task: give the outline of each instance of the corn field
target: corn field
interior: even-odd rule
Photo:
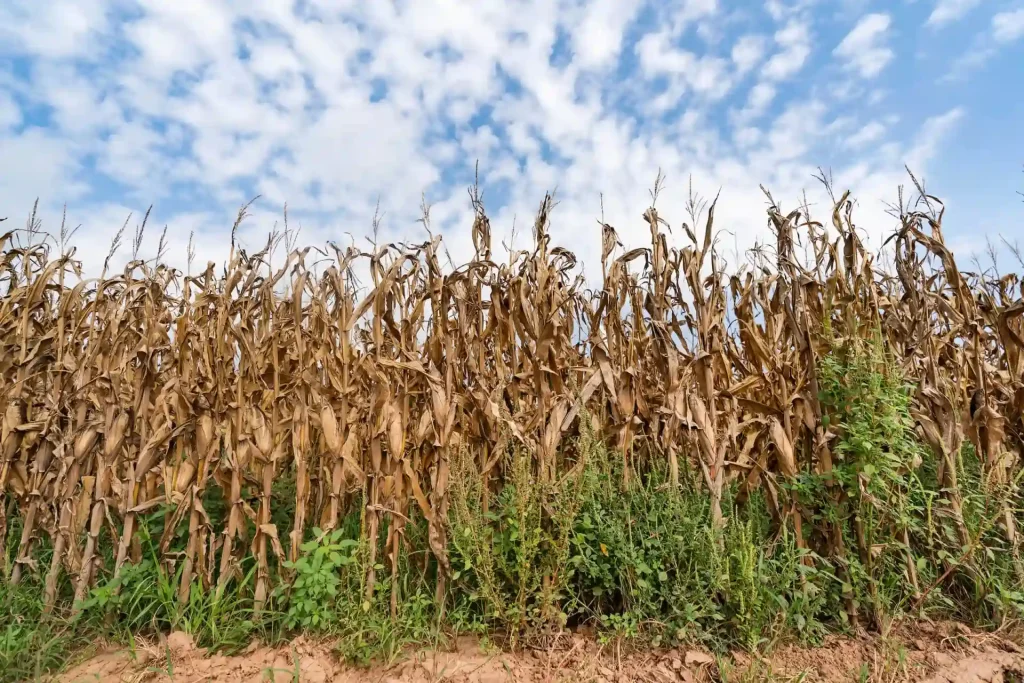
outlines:
[[[285,560],[295,560],[309,528],[333,529],[358,505],[368,549],[367,590],[397,568],[411,519],[421,520],[440,597],[451,574],[449,551],[450,466],[456,454],[474,463],[486,506],[505,481],[509,448],[529,455],[537,482],[556,482],[579,465],[572,443],[585,421],[622,463],[622,486],[655,466],[666,468],[671,486],[703,486],[714,526],[722,527],[724,490],[764,490],[779,524],[795,528],[797,541],[835,558],[853,552],[870,561],[871,547],[848,548],[827,520],[812,520],[783,485],[805,471],[830,476],[837,426],[824,419],[817,374],[821,357],[847,342],[878,339],[911,385],[914,426],[938,468],[942,489],[938,508],[958,527],[964,547],[973,542],[962,522],[956,463],[962,444],[973,443],[992,491],[1015,486],[1024,452],[1024,290],[1020,276],[962,271],[943,239],[941,204],[930,196],[902,209],[883,251],[869,252],[853,223],[853,201],[844,193],[823,224],[803,210],[784,212],[771,200],[767,218],[774,241],[728,269],[717,248],[714,204],[698,206],[681,228],[688,246],[669,248],[669,225],[653,206],[642,215],[650,246],[623,251],[614,227],[601,224],[600,279],[585,280],[573,254],[549,241],[550,196],[543,200],[533,223],[533,247],[496,259],[484,207],[474,194],[473,260],[443,268],[441,240],[329,251],[291,250],[279,267],[271,264],[282,235],[272,233],[264,249],[251,255],[233,244],[228,263],[187,275],[157,261],[131,260],[121,272],[84,280],[71,250],[61,250],[34,228],[0,234],[0,537],[12,584],[31,573],[44,579],[46,606],[53,608],[59,581],[70,581],[76,600],[141,557],[140,518],[160,506],[169,509],[167,530],[188,523],[188,547],[171,552],[168,536],[155,540],[163,561],[179,575],[179,596],[237,578],[245,561],[255,566],[255,601],[265,602]],[[274,483],[294,476],[294,512],[286,528],[272,522]],[[996,522],[1021,568],[1015,512],[1005,505]],[[206,507],[213,496],[228,510],[215,527]],[[44,565],[34,558],[43,543],[53,551]]]

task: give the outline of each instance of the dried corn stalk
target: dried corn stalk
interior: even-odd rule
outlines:
[[[165,563],[181,567],[180,599],[187,600],[191,584],[231,581],[247,553],[255,557],[257,605],[262,605],[285,556],[294,560],[311,525],[336,528],[345,514],[362,513],[371,556],[368,591],[372,593],[378,556],[396,573],[408,519],[419,516],[427,523],[426,553],[438,567],[438,594],[443,597],[447,573],[450,458],[458,451],[477,463],[485,509],[504,480],[502,455],[514,440],[541,482],[559,481],[577,462],[570,444],[582,413],[623,462],[624,484],[664,458],[675,487],[686,462],[703,474],[715,525],[723,525],[722,494],[728,481],[765,487],[780,517],[799,527],[810,518],[780,492],[779,481],[809,471],[830,475],[835,428],[823,423],[816,376],[818,361],[837,340],[863,339],[878,331],[908,380],[917,386],[913,415],[937,462],[946,506],[966,545],[956,471],[961,444],[970,439],[984,461],[988,485],[1000,491],[1017,479],[1024,442],[1024,307],[1020,277],[962,273],[942,237],[940,211],[904,211],[888,248],[892,266],[883,268],[858,239],[847,194],[836,200],[828,230],[801,211],[783,213],[773,200],[767,216],[776,241],[773,260],[756,250],[747,266],[729,271],[715,248],[714,206],[692,200],[683,244],[654,205],[644,215],[650,246],[623,251],[615,228],[601,224],[601,281],[589,290],[572,253],[551,243],[552,199],[546,196],[533,225],[533,247],[494,261],[489,223],[478,193],[472,193],[474,258],[459,268],[443,269],[439,237],[417,245],[383,244],[366,253],[335,248],[332,263],[311,267],[303,249],[288,253],[279,268],[270,264],[277,237],[252,256],[233,247],[226,266],[183,275],[161,264],[131,260],[119,274],[82,281],[71,252],[54,258],[40,238],[25,244],[10,231],[0,237],[0,538],[7,540],[10,512],[22,516],[12,580],[45,570],[46,602],[52,607],[60,574],[69,576],[80,599],[97,580],[138,559],[140,525],[154,508],[166,506],[170,527],[158,544]],[[54,547],[50,567],[36,568],[32,552],[41,537]],[[842,535],[835,527],[819,529],[832,555],[843,558]],[[105,567],[96,549],[106,533],[116,550],[113,567]],[[295,508],[285,530],[271,522],[276,505]],[[1020,539],[1009,509],[1002,525],[1016,553]],[[283,502],[277,481],[295,480],[294,500]],[[185,548],[174,546],[179,523],[189,530]],[[360,290],[356,271],[369,272],[368,288]],[[225,514],[213,519],[207,507],[212,500]]]

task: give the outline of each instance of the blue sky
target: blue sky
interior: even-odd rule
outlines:
[[[431,221],[457,260],[471,254],[466,188],[477,161],[496,240],[528,247],[529,221],[545,190],[558,189],[552,232],[589,265],[598,263],[600,207],[628,246],[643,244],[647,229],[640,219],[659,167],[667,179],[657,207],[674,227],[685,221],[688,184],[707,197],[722,191],[716,222],[740,251],[768,235],[760,183],[791,209],[805,194],[819,217],[828,216],[825,195],[813,177],[819,166],[830,169],[839,190],[850,188],[858,198],[857,223],[873,241],[893,228],[883,202],[894,200],[907,163],[948,206],[947,237],[961,256],[984,249],[986,238],[1024,239],[1024,125],[1024,0],[770,0],[764,4],[703,0],[633,2],[629,0],[391,1],[3,0],[0,9],[0,214],[21,222],[39,196],[45,228],[56,229],[63,204],[75,226],[78,255],[90,271],[101,263],[110,239],[131,213],[134,224],[151,203],[154,219],[142,255],[153,255],[160,226],[168,225],[169,259],[182,264],[190,231],[195,233],[198,260],[223,260],[237,206],[261,194],[240,236],[255,248],[288,204],[291,226],[302,226],[301,242],[363,240],[379,200],[384,238],[418,240],[426,233],[417,220],[422,199],[431,204]]]

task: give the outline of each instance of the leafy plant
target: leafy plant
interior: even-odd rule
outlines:
[[[581,501],[579,473],[556,483],[539,481],[530,460],[520,449],[512,449],[507,456],[509,479],[493,503],[493,509],[483,510],[483,494],[474,465],[462,457],[454,459],[451,543],[453,547],[454,579],[469,587],[466,599],[482,604],[485,617],[508,630],[514,639],[529,626],[540,628],[565,625],[566,615],[562,609],[565,588],[571,576],[571,567],[567,567],[572,531]]]
[[[355,564],[359,541],[344,537],[344,530],[323,531],[315,527],[312,539],[300,545],[302,554],[296,562],[285,561],[284,566],[294,572],[295,577],[288,591],[285,624],[289,629],[300,627],[315,630],[329,630],[337,621],[336,603],[341,583],[340,572]],[[364,611],[369,610],[369,603],[364,603]]]

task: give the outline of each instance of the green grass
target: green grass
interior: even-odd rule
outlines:
[[[46,673],[63,668],[67,662],[78,654],[88,650],[91,640],[87,634],[60,618],[46,620],[42,618],[43,606],[40,586],[29,583],[13,587],[6,582],[0,582],[0,670],[0,681],[15,681],[38,680]]]
[[[177,590],[179,574],[173,574],[157,561],[158,554],[153,540],[163,533],[167,510],[158,509],[140,519],[140,534],[143,540],[143,557],[138,563],[127,563],[117,578],[103,574],[76,611],[72,607],[73,588],[67,576],[61,575],[57,603],[51,615],[44,615],[42,576],[49,565],[51,550],[47,545],[37,548],[35,563],[18,585],[11,585],[9,573],[0,578],[0,681],[37,680],[67,667],[74,659],[86,655],[100,642],[133,645],[137,636],[182,631],[190,634],[198,645],[227,653],[243,648],[255,638],[272,643],[284,636],[283,613],[272,603],[256,614],[253,608],[252,592],[254,573],[251,567],[240,580],[229,582],[224,588],[206,587],[195,581],[186,602],[179,602]],[[12,567],[14,544],[20,536],[20,523],[9,529],[7,567]],[[103,536],[98,550],[106,557],[105,567],[112,566],[113,542]],[[180,533],[175,537],[183,549],[185,537]]]

